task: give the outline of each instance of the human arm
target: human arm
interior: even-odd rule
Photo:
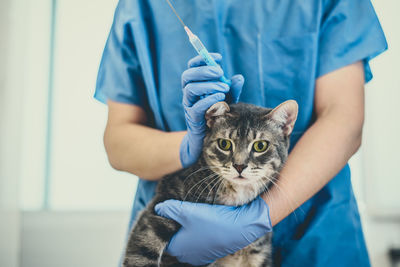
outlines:
[[[271,189],[269,193],[262,196],[270,208],[270,215],[272,226],[278,223],[315,194],[339,172],[351,157],[358,149],[361,143],[362,128],[364,119],[364,71],[362,62],[357,62],[320,77],[316,81],[314,102],[316,119],[313,125],[308,129],[297,143],[289,155],[286,163],[282,170],[276,186]]]
[[[108,100],[108,118],[104,138],[104,142],[109,161],[115,169],[132,173],[144,179],[151,180],[157,180],[166,174],[173,172],[182,168],[179,157],[179,147],[186,132],[185,131],[175,132],[165,132],[146,126],[147,118],[144,109],[136,105],[126,104]]]

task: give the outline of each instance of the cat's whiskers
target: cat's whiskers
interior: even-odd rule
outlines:
[[[222,182],[224,180],[220,178],[222,177],[218,176],[219,180],[220,181],[216,181],[215,183],[211,188],[205,199],[208,200],[208,198],[210,194],[210,193],[214,192],[212,191],[215,186],[219,184],[219,186]],[[214,198],[215,200],[215,197]]]
[[[278,177],[273,177],[270,180],[273,184],[277,186],[278,189],[282,189],[281,188],[276,182],[278,179]],[[305,213],[301,206],[300,205],[297,209],[304,215],[305,215]],[[279,172],[275,171],[274,172],[279,175],[280,178],[281,177],[285,178],[285,176],[282,176]],[[280,179],[278,180],[282,183],[284,183],[286,179]],[[291,198],[291,202],[294,207],[295,205],[295,204],[293,200]],[[286,194],[287,198],[288,198],[288,196],[290,195]],[[289,199],[288,200],[289,202]]]
[[[196,203],[197,203],[202,195],[202,194],[204,191],[205,190],[213,183],[216,182],[217,184],[216,180],[217,182],[220,177],[218,174],[217,176],[211,179],[213,180],[209,182],[211,183],[208,183],[200,193],[199,195],[198,193],[198,196],[195,202]],[[204,199],[207,199],[208,195],[207,193],[207,197]],[[209,190],[211,191],[213,187]]]
[[[278,180],[279,177],[281,177],[284,179],[280,179],[281,184],[282,183],[286,183],[286,181],[290,180],[285,176],[280,173],[281,172],[275,171],[273,172],[278,175],[277,176],[275,179],[276,180]],[[301,189],[306,189],[306,185],[305,184],[300,184],[299,186],[303,188]]]
[[[222,183],[225,187],[225,183],[224,179],[221,179],[221,181],[218,187],[214,196],[213,203],[212,202],[213,206],[215,204],[215,200],[218,195],[219,190],[220,190],[221,185]]]
[[[271,203],[274,203],[270,200],[273,198],[271,198],[269,190],[265,190],[264,192],[266,193],[266,198],[268,199],[270,207],[268,208],[273,209],[273,204]],[[261,184],[261,188],[266,188],[266,187],[263,181],[259,180],[256,180],[258,184],[259,183]]]
[[[203,191],[208,187],[209,187],[209,186],[218,175],[219,174],[213,173],[213,175],[209,175],[208,178],[209,182],[206,180],[204,181],[199,185],[198,186],[195,193],[194,192],[193,197],[200,196]],[[201,194],[197,194],[198,191],[202,189],[203,188],[203,190],[199,193]],[[202,185],[204,184],[206,183],[208,184],[204,186],[204,189],[203,186]]]
[[[295,217],[297,223],[298,221],[298,220],[296,212],[294,208],[294,203],[290,198],[286,192],[282,189],[280,187],[277,183],[273,181],[274,180],[269,178],[271,177],[263,176],[265,178],[275,186],[284,197],[285,197],[290,209],[293,213]],[[268,189],[268,185],[265,185],[266,189]],[[267,191],[268,193],[268,190]]]
[[[209,166],[205,166],[198,169],[190,174],[184,179],[184,183],[186,182],[188,178],[189,178],[193,175],[201,171],[209,170],[213,171],[213,167],[214,169],[218,169],[218,167],[217,166],[213,166],[207,165]]]
[[[212,176],[217,175],[216,173],[213,173],[209,175],[199,181],[190,188],[183,199],[184,202],[185,200],[189,194],[191,190],[197,186],[199,183],[201,186],[201,182],[202,183],[206,180]]]

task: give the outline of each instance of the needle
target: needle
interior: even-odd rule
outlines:
[[[183,21],[178,14],[175,9],[172,5],[169,0],[166,0],[169,5],[177,17],[180,21],[184,28],[185,26],[186,28],[186,26]]]

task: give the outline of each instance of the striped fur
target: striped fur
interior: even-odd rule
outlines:
[[[274,110],[241,103],[228,106],[223,102],[218,103],[209,109],[206,115],[208,131],[204,140],[203,152],[199,160],[193,165],[187,168],[166,176],[159,182],[155,196],[145,209],[138,217],[127,244],[125,258],[123,266],[189,266],[191,265],[178,263],[175,258],[163,252],[169,240],[179,229],[179,224],[171,220],[155,215],[154,206],[158,203],[168,199],[174,199],[213,204],[242,205],[251,201],[270,188],[278,177],[281,169],[287,157],[289,144],[289,136],[297,114],[297,104],[292,100],[290,104],[282,104]],[[271,266],[271,233],[267,235],[234,254],[220,259],[209,265],[215,267],[230,266]],[[268,149],[262,153],[255,152],[253,148],[254,141],[267,140],[270,144]],[[218,138],[230,139],[234,148],[230,151],[224,151],[218,147]],[[247,167],[240,174],[245,178],[238,178],[239,173],[232,164],[240,164]]]

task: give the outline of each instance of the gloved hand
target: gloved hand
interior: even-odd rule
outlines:
[[[155,210],[158,215],[174,220],[182,226],[180,230],[173,236],[168,245],[166,251],[171,255],[175,256],[179,261],[196,265],[202,265],[210,263],[217,259],[233,253],[245,247],[272,230],[268,206],[261,197],[257,197],[254,201],[239,207],[186,202],[175,200],[168,200],[156,205]]]
[[[244,79],[242,75],[236,75],[231,78],[231,87],[219,80],[223,75],[223,70],[218,66],[207,66],[204,61],[200,56],[196,56],[188,62],[188,69],[184,71],[182,75],[183,103],[187,128],[187,132],[180,146],[180,159],[183,167],[187,167],[194,163],[200,156],[206,129],[206,124],[204,116],[206,112],[212,105],[225,99],[225,94],[229,93],[229,97],[235,104],[238,100],[244,83]],[[218,64],[221,60],[221,55],[216,53],[210,53]]]

